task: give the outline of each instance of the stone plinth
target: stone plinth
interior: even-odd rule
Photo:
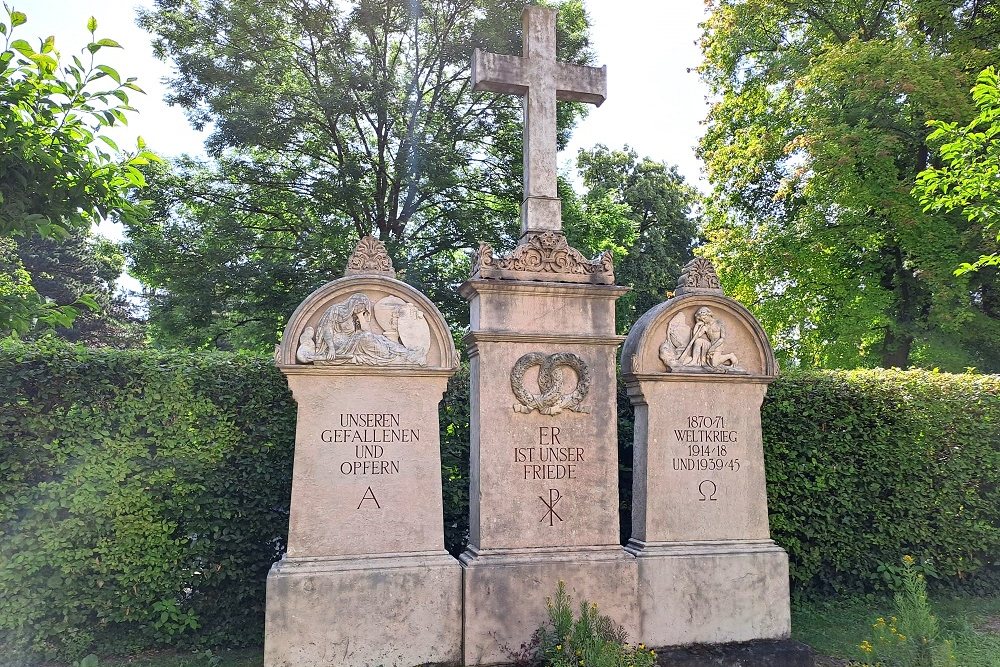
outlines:
[[[461,659],[462,572],[459,563],[444,550],[438,404],[458,361],[449,329],[437,308],[419,292],[391,277],[391,265],[379,243],[366,238],[352,259],[346,278],[329,283],[309,296],[290,318],[275,360],[286,376],[298,407],[288,546],[286,555],[268,574],[265,644],[265,667],[410,667],[427,663],[458,663]]]
[[[696,259],[686,269],[675,298],[656,306],[636,323],[622,350],[622,370],[635,413],[633,484],[633,533],[627,550],[638,558],[640,625],[642,639],[653,646],[724,643],[789,637],[790,623],[787,554],[770,540],[760,410],[767,385],[778,372],[767,337],[749,311],[723,294],[710,263]]]
[[[614,303],[626,290],[610,285],[475,279],[463,284],[461,292],[471,304],[471,330],[467,338],[471,367],[470,547],[461,559],[464,567],[464,660],[469,666],[512,662],[511,652],[529,641],[534,630],[546,620],[545,601],[562,579],[575,600],[589,599],[635,636],[635,561],[619,546],[617,432],[615,352],[622,339],[614,334]]]

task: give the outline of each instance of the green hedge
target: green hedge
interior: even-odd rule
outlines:
[[[786,374],[770,387],[762,412],[772,537],[791,554],[791,576],[798,594],[828,594],[880,589],[897,580],[901,555],[909,554],[921,561],[931,583],[1000,592],[1000,375],[955,375],[918,371],[863,371]]]
[[[226,354],[89,351],[49,343],[45,348],[17,346],[0,352],[0,651],[12,662],[15,649],[41,657],[77,657],[90,651],[129,652],[160,645],[242,646],[261,642],[265,573],[283,549],[286,535],[295,409],[284,380],[267,358]],[[773,385],[764,406],[764,422],[772,532],[791,555],[793,584],[799,596],[884,589],[903,552],[932,562],[927,571],[945,585],[1000,591],[996,554],[1000,554],[1000,383],[997,376],[863,371],[786,374]],[[441,408],[446,542],[453,553],[463,549],[467,527],[468,471],[468,374],[454,378]],[[631,430],[629,409],[619,392],[622,462],[629,463]],[[627,520],[630,470],[622,465],[623,515]]]

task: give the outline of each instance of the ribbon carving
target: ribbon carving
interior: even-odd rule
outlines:
[[[518,413],[529,414],[534,410],[546,415],[556,415],[566,410],[588,414],[590,408],[580,407],[589,392],[591,381],[587,364],[577,355],[565,352],[546,355],[540,352],[532,352],[522,356],[515,364],[511,371],[510,380],[512,390],[519,403],[513,405],[513,409]],[[527,370],[538,365],[538,380],[539,394],[532,393],[524,386],[524,380]],[[575,390],[569,392],[564,392],[565,367],[575,372],[577,379]]]

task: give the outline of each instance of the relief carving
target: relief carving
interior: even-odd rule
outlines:
[[[474,263],[473,275],[484,277],[498,277],[499,272],[510,271],[540,273],[563,274],[585,277],[598,276],[606,279],[609,284],[614,282],[612,254],[606,251],[593,260],[588,260],[578,251],[570,246],[562,234],[548,231],[531,235],[527,241],[517,246],[508,257],[495,257],[493,248],[487,243],[481,244]]]
[[[349,258],[344,276],[370,274],[385,275],[392,278],[396,277],[392,262],[382,242],[370,236],[362,237]]]
[[[351,364],[369,366],[403,365],[426,366],[431,340],[430,329],[423,312],[414,305],[394,296],[387,296],[374,303],[365,294],[355,293],[343,302],[329,306],[321,317],[315,329],[310,326],[304,327],[295,356],[300,363],[320,365],[340,365]]]
[[[512,407],[517,413],[530,414],[534,409],[545,415],[556,415],[566,410],[588,414],[589,408],[580,407],[589,392],[591,379],[587,365],[579,356],[571,353],[557,353],[548,355],[538,352],[533,352],[524,355],[516,362],[511,372],[510,381],[513,392],[519,403]],[[526,371],[534,366],[538,366],[538,383],[540,394],[535,394],[526,389],[524,382]],[[563,383],[565,378],[564,368],[569,368],[575,372],[577,379],[576,388],[571,392],[564,392]]]
[[[693,326],[688,325],[684,312],[677,313],[671,320],[667,328],[667,340],[659,347],[659,357],[670,371],[690,373],[716,373],[747,374],[746,370],[738,366],[738,358],[734,353],[725,351],[726,339],[726,331],[724,323],[716,317],[710,308],[704,306],[695,311]]]

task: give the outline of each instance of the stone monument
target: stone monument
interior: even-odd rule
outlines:
[[[278,367],[286,375],[298,409],[287,555],[272,567],[267,579],[265,667],[365,667],[460,662],[461,654],[462,571],[457,561],[444,551],[438,403],[459,362],[449,329],[440,312],[426,297],[396,278],[382,243],[364,237],[350,259],[345,277],[328,283],[308,296],[291,317],[275,354]]]
[[[615,335],[615,302],[627,289],[615,286],[610,253],[589,261],[569,245],[561,231],[560,203],[556,193],[556,100],[602,103],[606,93],[605,70],[556,62],[555,10],[528,5],[523,12],[523,57],[476,52],[472,63],[475,89],[522,95],[525,118],[524,183],[521,241],[510,256],[500,258],[488,244],[480,246],[471,278],[460,289],[471,305],[471,329],[466,339],[471,365],[471,436],[470,545],[461,558],[464,569],[464,660],[467,665],[505,664],[546,618],[545,600],[563,579],[574,598],[591,600],[635,636],[636,562],[619,544],[616,388],[616,351],[623,338]]]
[[[711,261],[696,258],[685,267],[674,297],[651,309],[633,326],[622,351],[622,371],[635,412],[633,484],[633,533],[627,549],[637,557],[639,582],[640,636],[652,646],[723,643],[788,638],[790,631],[788,564],[787,554],[769,538],[760,409],[768,385],[777,375],[777,366],[768,339],[756,319],[741,305],[724,295]]]

